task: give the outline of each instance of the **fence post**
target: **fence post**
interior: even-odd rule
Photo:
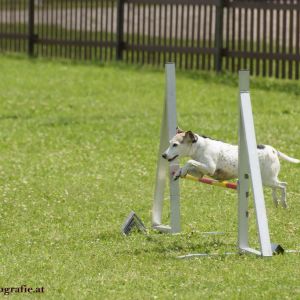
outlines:
[[[215,30],[215,51],[216,49],[215,56],[215,71],[219,73],[222,69],[222,58],[223,38],[223,24],[224,4],[224,0],[219,0],[219,2],[216,6],[216,11]]]
[[[123,56],[123,50],[124,46],[123,39],[123,33],[124,15],[124,0],[117,0],[117,36],[116,55],[116,59],[118,60],[122,60]]]
[[[35,10],[34,4],[34,0],[29,0],[28,5],[29,5],[28,10],[28,55],[32,57],[34,54],[34,44],[35,40],[34,27],[34,22],[35,24],[34,17],[34,8]]]

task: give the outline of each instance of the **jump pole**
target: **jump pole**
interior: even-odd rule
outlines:
[[[199,182],[202,183],[219,187],[233,189],[233,190],[237,190],[237,183],[233,182],[225,181],[220,181],[207,177],[198,178],[188,174],[185,176],[181,178],[186,179],[193,181]]]

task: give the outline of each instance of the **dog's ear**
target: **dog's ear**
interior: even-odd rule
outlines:
[[[187,137],[191,143],[196,143],[198,139],[196,135],[191,131],[187,131],[185,135],[185,137]]]
[[[184,132],[184,130],[180,129],[177,125],[176,130],[176,134],[179,134]]]

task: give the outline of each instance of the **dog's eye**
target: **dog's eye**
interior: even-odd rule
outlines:
[[[177,147],[179,145],[175,143],[174,142],[173,147]]]

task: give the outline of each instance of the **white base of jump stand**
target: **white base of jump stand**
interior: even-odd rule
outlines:
[[[170,226],[166,225],[153,225],[152,228],[159,231],[163,233],[172,233],[172,228]]]
[[[238,196],[238,240],[237,245],[239,254],[249,253],[264,257],[271,257],[274,252],[271,245],[261,177],[259,162],[257,154],[257,148],[251,103],[249,88],[249,71],[244,70],[239,72],[239,94],[238,98],[239,110],[239,133],[238,131],[239,145]],[[166,64],[166,92],[163,117],[161,129],[160,144],[158,158],[156,182],[153,207],[152,224],[153,228],[165,233],[180,233],[180,205],[179,180],[176,181],[172,180],[172,175],[179,167],[179,162],[175,160],[169,163],[161,157],[162,154],[169,145],[169,140],[175,135],[177,126],[176,113],[175,64]],[[248,202],[250,186],[252,190],[260,249],[258,250],[254,249],[249,246]],[[168,177],[170,185],[170,225],[162,225],[162,214],[165,184]],[[208,256],[208,254],[187,254],[186,258],[198,256]]]
[[[189,254],[176,257],[179,259],[186,259],[199,258],[204,257],[221,256],[233,255],[237,255],[240,253],[236,252],[226,252],[222,254],[214,253],[211,254],[207,253],[201,253]]]
[[[262,256],[261,252],[259,251],[257,251],[251,248],[247,249],[244,249],[244,251],[236,252],[226,252],[222,254],[216,253],[198,253],[190,254],[179,256],[176,258],[183,259],[188,259],[206,257],[219,256],[238,255],[249,253],[250,254],[254,254],[258,256]],[[280,245],[276,244],[271,244],[272,254],[273,255],[277,255],[287,253],[299,253],[299,251],[295,250],[284,250]]]

